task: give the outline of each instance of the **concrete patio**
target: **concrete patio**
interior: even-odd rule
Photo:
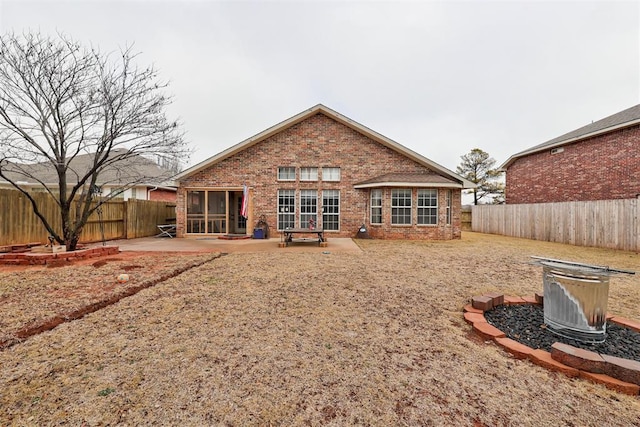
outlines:
[[[329,252],[333,253],[342,252],[363,252],[352,238],[329,238],[327,247],[320,247],[315,241],[299,242],[292,243],[287,247],[279,247],[281,237],[276,237],[268,239],[251,239],[225,240],[214,238],[179,238],[157,237],[148,237],[144,238],[108,241],[107,245],[117,245],[121,251],[154,251],[177,252],[220,252],[224,253],[241,252],[265,252],[269,251],[286,253],[287,252]],[[100,246],[102,243],[93,243],[92,247]]]

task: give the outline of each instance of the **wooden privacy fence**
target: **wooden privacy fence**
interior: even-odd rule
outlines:
[[[472,231],[577,245],[608,248],[631,251],[640,251],[640,228],[639,209],[640,201],[636,199],[596,201],[506,205],[478,205],[472,207]]]
[[[175,203],[138,200],[110,200],[102,205],[100,213],[94,212],[90,217],[81,234],[80,242],[85,243],[101,241],[104,233],[104,240],[124,239],[151,236],[158,234],[157,225],[164,224],[170,221],[175,221]],[[7,189],[0,189],[0,245],[20,244],[34,242],[48,243],[48,232],[33,212],[30,201],[18,191]],[[34,193],[33,196],[36,200],[40,210],[60,234],[61,231],[59,209],[54,200],[46,193]]]
[[[472,229],[472,206],[470,206],[464,205],[466,206],[462,206],[461,213],[461,230],[464,231],[471,231]]]

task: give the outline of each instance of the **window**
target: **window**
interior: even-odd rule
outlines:
[[[111,188],[110,193],[110,197],[117,199],[124,199],[124,194],[125,190],[122,188]]]
[[[371,197],[370,208],[371,208],[370,221],[373,224],[382,224],[382,190],[378,189],[374,189],[376,190],[371,190],[370,199]]]
[[[318,179],[318,168],[316,167],[302,167],[304,168],[300,168],[300,180],[303,181],[317,181]]]
[[[295,190],[278,190],[278,229],[283,230],[288,227],[293,229],[295,226]]]
[[[417,223],[420,225],[437,225],[438,221],[438,193],[437,189],[418,189],[417,208]]]
[[[300,227],[305,228],[309,227],[309,221],[313,220],[317,227],[317,190],[301,190],[300,195]]]
[[[391,196],[391,225],[411,225],[411,214],[412,208],[411,189],[393,189]]]
[[[295,181],[296,177],[295,171],[295,167],[278,167],[278,180],[281,181]]]
[[[322,169],[322,180],[325,181],[340,181],[341,177],[340,176],[340,168],[334,167],[325,167],[323,168]]]
[[[339,211],[339,190],[324,190],[322,194],[323,194],[322,204],[323,208],[323,230],[333,230],[338,231],[339,229],[340,216]]]
[[[452,219],[452,215],[451,211],[452,205],[452,190],[447,190],[446,195],[446,223],[447,225],[451,225]]]

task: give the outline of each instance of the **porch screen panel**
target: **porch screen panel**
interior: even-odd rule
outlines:
[[[318,201],[317,190],[301,190],[300,195],[300,225],[303,229],[309,227],[309,221],[313,220],[317,226],[317,213]]]
[[[323,223],[322,225],[324,230],[332,230],[339,231],[340,215],[340,203],[339,190],[323,190],[323,200],[322,204],[323,208]]]
[[[412,210],[411,189],[392,189],[391,206],[391,223],[394,225],[411,225],[411,212]]]
[[[187,191],[187,204],[186,227],[186,233],[205,233],[205,191]]]
[[[207,233],[227,233],[226,226],[226,191],[209,191],[208,194],[207,228]]]
[[[286,228],[295,228],[295,190],[278,190],[278,230],[283,230]]]

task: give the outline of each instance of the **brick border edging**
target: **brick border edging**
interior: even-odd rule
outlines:
[[[543,305],[543,294],[524,297],[514,297],[496,293],[471,298],[473,303],[465,305],[463,309],[465,321],[472,325],[473,330],[485,340],[491,340],[518,359],[527,359],[535,364],[564,374],[571,378],[583,378],[628,395],[640,395],[640,362],[596,353],[557,342],[553,344],[551,353],[539,349],[535,350],[521,343],[507,337],[505,333],[487,322],[484,312],[501,305],[534,304]],[[607,315],[607,320],[627,328],[640,332],[640,323],[623,317]]]
[[[52,330],[60,324],[76,320],[101,309],[114,304],[127,297],[132,296],[145,289],[179,275],[189,270],[221,257],[222,253],[214,253],[214,255],[203,261],[195,262],[174,270],[156,279],[149,280],[138,285],[125,289],[124,292],[109,297],[79,308],[71,312],[56,315],[31,326],[24,327],[12,333],[12,337],[4,340],[0,342],[0,351],[4,350],[27,339],[40,333]]]
[[[92,248],[82,249],[70,252],[44,253],[22,252],[12,252],[0,254],[0,265],[45,265],[54,266],[63,265],[68,262],[97,257],[112,255],[116,255],[120,252],[118,246],[109,245],[111,246],[101,246]]]

